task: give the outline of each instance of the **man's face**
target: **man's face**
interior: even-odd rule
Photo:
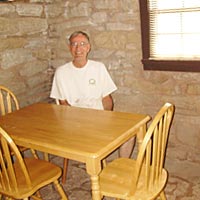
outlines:
[[[77,60],[77,61],[80,60],[80,61],[82,60],[86,60],[87,58],[87,54],[88,54],[90,50],[90,46],[89,42],[85,36],[81,34],[78,35],[71,39],[69,46],[70,51],[74,59],[74,61]]]

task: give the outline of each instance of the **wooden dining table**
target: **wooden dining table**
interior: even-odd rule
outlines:
[[[100,200],[101,198],[99,190],[99,173],[101,172],[102,166],[101,161],[128,140],[136,135],[138,143],[141,143],[145,133],[147,123],[150,119],[149,115],[123,112],[98,110],[65,106],[45,103],[36,103],[20,109],[4,116],[0,117],[0,126],[5,129],[15,142],[18,145],[34,149],[62,157],[82,162],[86,164],[86,170],[91,178],[92,200]]]

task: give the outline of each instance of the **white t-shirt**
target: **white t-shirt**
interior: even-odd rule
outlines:
[[[104,64],[96,61],[88,60],[87,64],[84,67],[80,68],[75,67],[72,62],[67,63],[64,65],[59,67],[56,71],[54,76],[52,88],[50,96],[52,98],[63,100],[67,100],[70,105],[80,107],[99,109],[103,109],[102,98],[114,92],[117,88],[115,84],[111,78]]]

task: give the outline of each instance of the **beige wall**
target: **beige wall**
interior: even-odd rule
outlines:
[[[172,72],[144,71],[141,62],[141,44],[140,25],[138,1],[134,0],[44,0],[17,1],[13,3],[0,3],[0,83],[12,89],[20,101],[21,107],[40,101],[49,101],[49,95],[53,74],[56,68],[67,61],[70,61],[71,57],[68,51],[65,39],[72,31],[77,30],[87,31],[91,37],[92,49],[90,54],[90,58],[104,62],[118,87],[118,91],[114,94],[115,106],[115,110],[134,112],[148,113],[153,116],[164,103],[168,101],[174,103],[176,107],[176,111],[171,132],[168,149],[168,153],[166,165],[171,174],[178,174],[185,178],[191,178],[200,175],[200,128],[199,124],[200,118],[200,73]]]

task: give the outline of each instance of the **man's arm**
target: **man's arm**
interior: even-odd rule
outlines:
[[[102,99],[103,106],[105,111],[106,110],[113,110],[113,105],[114,107],[112,96],[110,95],[106,96]]]

